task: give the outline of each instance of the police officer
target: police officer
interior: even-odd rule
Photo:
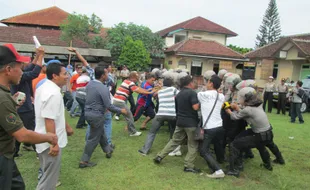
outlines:
[[[276,90],[276,85],[275,85],[273,76],[269,76],[268,82],[266,83],[264,89],[264,93],[262,94],[264,94],[263,98],[264,98],[263,106],[264,112],[266,107],[267,101],[268,103],[268,112],[270,113],[272,112],[273,100],[272,102],[273,96],[273,92],[277,91]]]
[[[39,134],[30,130],[27,130],[23,125],[23,123],[17,113],[16,107],[22,105],[22,100],[18,97],[18,93],[12,97],[9,89],[10,85],[18,85],[23,74],[22,69],[22,63],[31,61],[29,57],[20,56],[15,49],[12,44],[7,44],[0,47],[0,121],[0,177],[1,181],[0,185],[0,189],[25,189],[25,185],[22,177],[17,167],[13,157],[15,150],[15,138],[20,142],[25,142],[33,144],[48,142],[56,146],[58,140],[56,134]]]
[[[239,91],[238,96],[238,102],[245,107],[241,110],[237,104],[232,104],[231,106],[235,111],[233,112],[229,109],[225,110],[230,116],[232,120],[244,119],[250,124],[251,128],[247,130],[240,133],[234,140],[231,144],[230,155],[230,167],[227,175],[239,176],[239,170],[243,168],[242,160],[239,156],[241,150],[248,148],[257,148],[261,156],[263,162],[262,166],[271,171],[272,169],[269,152],[267,151],[266,146],[275,154],[277,158],[274,162],[277,163],[284,164],[283,158],[278,148],[273,141],[273,135],[272,128],[270,124],[266,114],[262,108],[262,101],[258,97],[255,90],[250,87],[246,87]],[[237,164],[235,168],[235,163]]]
[[[286,103],[286,96],[288,92],[288,88],[286,84],[285,83],[286,80],[283,77],[281,80],[281,85],[280,83],[277,87],[277,90],[279,94],[278,95],[278,105],[277,114],[280,114],[281,109],[282,110],[282,114],[285,115],[285,111],[286,111],[285,107]]]

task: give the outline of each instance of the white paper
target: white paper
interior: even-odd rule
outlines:
[[[36,36],[33,36],[33,38],[35,45],[36,48],[39,48],[41,45]],[[45,64],[44,59],[43,57],[42,64],[43,66]]]

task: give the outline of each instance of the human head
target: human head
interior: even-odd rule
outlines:
[[[180,79],[180,88],[188,87],[190,88],[194,88],[193,80],[192,76],[188,75],[185,76],[181,78]]]
[[[129,80],[135,83],[139,80],[139,76],[137,72],[135,71],[131,71],[133,72],[130,72],[129,76]]]
[[[83,68],[81,64],[80,63],[76,63],[75,67],[75,71],[80,75],[82,74],[82,68]]]
[[[112,66],[113,65],[109,64],[107,66],[107,71],[110,73],[112,73]]]
[[[5,83],[7,83],[7,85],[15,85],[19,84],[21,78],[23,73],[22,69],[23,65],[23,63],[30,62],[30,57],[25,56],[21,56],[16,50],[12,44],[6,44],[1,46],[0,47],[0,72],[1,80],[5,80]]]
[[[108,78],[108,73],[107,69],[103,66],[100,65],[96,67],[95,70],[95,79],[100,81],[103,82],[107,80]]]
[[[297,80],[296,87],[300,88],[298,87],[302,87],[303,83],[303,82],[299,80],[298,82]]]
[[[169,87],[173,86],[173,79],[171,78],[165,78],[163,81],[163,86]]]
[[[221,84],[221,80],[219,76],[215,75],[214,75],[208,80],[207,85],[207,90],[218,90],[220,88]]]
[[[68,78],[69,78],[65,67],[66,66],[61,63],[53,62],[54,63],[50,63],[47,67],[46,72],[47,79],[51,80],[52,81],[57,85],[60,87],[66,85]]]
[[[286,80],[287,79],[283,78],[281,80],[281,84],[284,85]]]
[[[58,60],[54,59],[49,61],[48,62],[43,64],[42,67],[42,72],[45,73],[46,73],[47,67],[48,65],[52,63],[56,63],[60,64],[62,63]]]
[[[219,78],[223,80],[224,76],[228,71],[224,69],[222,69],[218,72],[218,76],[221,77]]]
[[[147,73],[145,78],[148,83],[152,85],[153,85],[156,79],[155,74],[152,73],[148,73],[148,75]]]
[[[269,82],[273,82],[274,78],[273,76],[269,76],[268,82],[269,80]]]
[[[245,106],[254,106],[256,107],[262,104],[262,100],[259,98],[255,89],[250,87],[243,87],[238,93],[238,103]]]

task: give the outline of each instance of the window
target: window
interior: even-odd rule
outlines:
[[[273,72],[272,76],[276,79],[278,75],[278,64],[274,64],[273,71]]]
[[[168,61],[168,64],[171,65],[172,65],[173,62],[172,61]]]
[[[219,71],[219,63],[214,63],[213,68],[213,70],[217,75]]]
[[[175,35],[175,43],[177,43],[185,40],[186,38],[186,36],[184,35]]]
[[[202,72],[202,63],[204,63],[200,60],[193,60],[192,62],[191,71],[191,75],[194,76],[200,76]]]

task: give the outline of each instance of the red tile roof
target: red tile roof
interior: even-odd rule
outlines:
[[[49,26],[55,27],[59,27],[62,22],[63,21],[68,17],[69,13],[55,6],[48,8],[20,15],[1,20],[0,22],[6,24],[13,24],[28,25]]]
[[[191,39],[187,39],[172,46],[165,50],[165,53],[172,53],[170,52],[178,53],[191,54],[195,55],[212,56],[230,58],[244,59],[244,57],[242,54],[238,53],[227,47],[217,42],[213,41],[201,40]]]
[[[60,40],[61,32],[60,30],[53,30],[41,29],[26,27],[10,27],[0,26],[0,42],[15,43],[28,44],[32,44],[34,43],[32,37],[33,36],[37,36],[38,39],[42,45],[59,46],[68,46],[68,45],[65,41]],[[73,40],[73,45],[74,47],[85,48],[89,48],[88,44],[80,40]],[[106,33],[105,29],[102,29],[101,34],[99,34],[103,36],[107,34]],[[95,35],[96,34],[91,34],[91,36]]]
[[[262,47],[252,51],[245,54],[246,57],[251,58],[276,58],[276,53],[285,45],[290,42],[291,42],[297,46],[305,55],[310,55],[310,48],[309,44],[310,40],[310,34],[302,34],[298,35],[295,35],[283,37],[278,40],[278,41]]]
[[[191,30],[200,31],[204,31],[212,33],[216,33],[225,34],[229,36],[237,36],[237,34],[228,29],[213,22],[202,17],[198,17],[200,16],[194,18],[175,25],[162,30],[158,32],[160,36],[164,37],[165,36],[169,33],[176,30],[181,29]]]

